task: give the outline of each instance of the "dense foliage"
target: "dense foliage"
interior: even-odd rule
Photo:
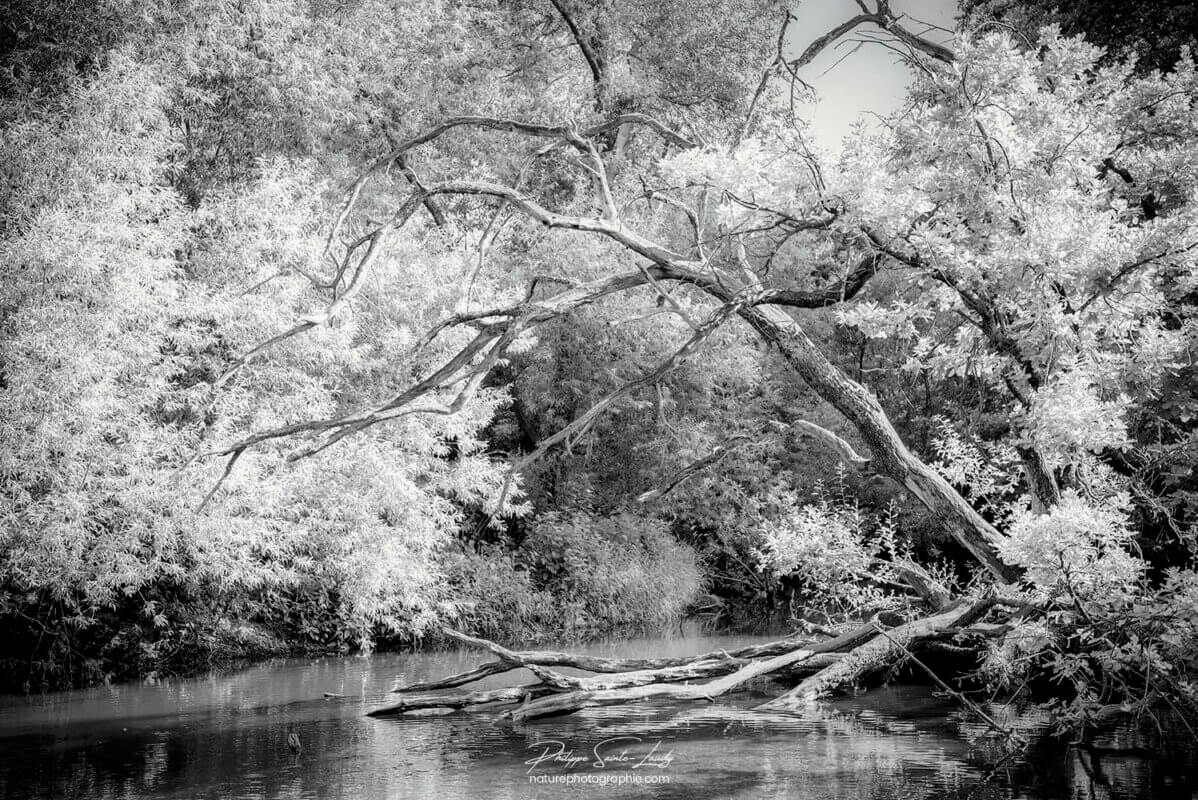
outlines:
[[[452,416],[409,418],[382,439],[360,440],[289,467],[280,455],[248,454],[214,501],[204,502],[222,467],[192,457],[235,432],[327,415],[381,395],[444,357],[459,339],[414,348],[421,332],[454,307],[472,266],[480,216],[433,227],[389,253],[353,313],[282,348],[217,388],[233,360],[322,302],[330,208],[347,179],[393,139],[453,110],[480,106],[525,117],[588,103],[555,44],[567,31],[551,8],[414,3],[331,4],[214,1],[183,4],[16,4],[4,18],[2,255],[3,393],[3,589],[0,612],[11,656],[5,678],[24,687],[101,680],[119,674],[297,646],[369,646],[378,636],[410,638],[469,605],[443,579],[457,568],[507,471],[482,435],[507,393],[487,388]],[[654,604],[675,612],[699,590],[686,547],[657,537],[646,541],[648,563],[680,558],[676,593]],[[628,622],[630,595],[610,609],[587,608],[597,624]],[[659,83],[682,92],[691,79],[664,55]],[[709,63],[729,81],[741,51],[730,50]],[[624,18],[644,27],[661,23],[648,7]],[[596,534],[581,523],[563,535],[584,541]],[[492,293],[485,277],[472,288],[482,302]],[[503,510],[518,517],[529,507],[513,500]],[[646,93],[629,75],[620,91]],[[538,611],[543,627],[555,618],[550,607]],[[517,582],[486,595],[492,604]]]

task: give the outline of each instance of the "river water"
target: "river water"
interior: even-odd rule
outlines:
[[[369,719],[364,712],[386,702],[393,684],[441,677],[489,659],[475,650],[277,661],[233,672],[27,697],[0,697],[0,796],[33,800],[44,798],[237,798],[507,800],[534,798],[940,798],[1198,798],[1198,765],[1189,746],[1174,747],[1168,754],[1144,752],[1129,732],[1115,732],[1098,751],[1084,751],[1035,736],[1040,720],[989,707],[1036,743],[1013,756],[970,715],[923,687],[890,688],[836,701],[804,718],[750,712],[748,707],[781,690],[767,682],[711,705],[674,707],[642,705],[596,709],[513,728],[484,713]],[[682,655],[767,641],[767,637],[676,634],[672,636],[595,642],[572,649],[615,657]],[[529,682],[531,675],[514,673],[482,681],[483,688]],[[303,749],[297,757],[286,747],[289,730],[299,735]]]

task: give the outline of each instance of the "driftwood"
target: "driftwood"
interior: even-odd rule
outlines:
[[[532,663],[544,667],[567,667],[595,673],[618,673],[686,666],[698,661],[710,661],[720,659],[751,659],[775,656],[809,644],[808,638],[791,638],[750,646],[730,651],[713,651],[693,656],[655,658],[629,658],[617,659],[553,651],[508,651],[518,659],[487,662],[473,669],[434,681],[415,683],[394,688],[392,692],[411,693],[454,688],[498,674],[521,668],[520,662]],[[447,634],[467,644],[490,643],[485,640],[460,634],[455,635]],[[728,671],[735,669],[737,665],[733,664]]]
[[[710,701],[745,687],[752,680],[769,676],[772,680],[800,681],[794,688],[756,708],[760,711],[794,713],[809,707],[814,701],[849,689],[912,654],[916,648],[957,647],[952,641],[986,639],[1004,634],[1009,613],[994,623],[981,620],[994,607],[1015,605],[992,594],[980,599],[941,602],[939,597],[929,598],[934,614],[906,622],[891,615],[873,619],[845,633],[815,642],[794,637],[728,651],[720,650],[691,656],[654,659],[617,659],[552,651],[515,651],[491,641],[446,628],[445,636],[491,653],[499,659],[436,681],[410,684],[392,690],[406,696],[368,713],[373,716],[447,712],[507,705],[498,718],[520,723],[543,717],[567,714],[588,708],[654,700],[677,702]],[[511,687],[459,693],[438,693],[518,668],[530,670],[538,682]],[[582,677],[557,671],[558,666],[594,674]]]
[[[442,679],[396,687],[405,697],[369,712],[373,717],[507,706],[498,719],[520,723],[595,707],[645,701],[707,702],[741,689],[757,678],[800,681],[789,691],[755,708],[760,713],[799,713],[820,699],[851,689],[886,668],[913,657],[914,649],[960,648],[963,640],[975,642],[1001,636],[1010,629],[1011,611],[1005,611],[989,622],[981,622],[988,612],[999,606],[1025,613],[1021,603],[990,592],[981,599],[951,601],[939,592],[929,592],[930,615],[905,622],[896,614],[885,614],[845,633],[815,642],[794,637],[743,648],[660,659],[619,659],[546,650],[515,650],[446,627],[444,636],[495,655],[498,659]],[[514,669],[529,669],[538,683],[471,692],[437,693]],[[582,677],[557,671],[556,666],[594,674]],[[944,687],[944,681],[933,674],[932,679]]]
[[[988,600],[972,605],[959,603],[948,610],[902,625],[887,632],[877,629],[878,634],[863,644],[854,648],[843,658],[805,679],[790,691],[760,706],[764,710],[796,710],[816,700],[854,686],[870,674],[884,668],[898,659],[904,651],[918,641],[946,630],[970,624],[991,605]]]
[[[798,649],[789,653],[750,663],[729,675],[703,684],[684,684],[657,683],[629,688],[582,690],[559,694],[552,694],[503,714],[514,722],[524,722],[536,718],[571,713],[585,708],[655,699],[682,701],[704,700],[709,702],[737,688],[753,679],[806,660],[817,654],[809,650]]]
[[[478,692],[451,694],[432,694],[413,697],[406,697],[396,702],[369,711],[367,716],[388,716],[429,709],[444,709],[455,710],[472,706],[496,703],[516,703],[549,693],[552,688],[541,684],[525,685]]]
[[[456,694],[422,694],[405,698],[368,712],[370,716],[386,716],[433,708],[456,710],[478,705],[529,701],[549,694],[553,699],[587,695],[598,692],[615,693],[626,689],[635,695],[637,688],[727,675],[743,668],[763,663],[746,659],[724,658],[717,660],[704,660],[653,670],[641,670],[582,678],[559,676],[570,689],[568,694],[550,695],[562,687],[558,684],[537,683],[508,688]],[[837,653],[815,654],[803,665],[808,668],[793,674],[808,674],[831,664],[842,656]],[[559,708],[536,716],[565,713]]]
[[[765,710],[792,710],[802,703],[833,693],[890,662],[885,657],[898,641],[906,644],[964,621],[974,621],[978,612],[971,606],[958,604],[953,610],[900,626],[885,634],[879,623],[873,622],[847,634],[807,648],[799,648],[770,659],[755,661],[722,678],[703,684],[681,686],[663,683],[623,688],[584,690],[551,694],[503,715],[517,722],[578,711],[585,708],[653,699],[664,699],[676,701],[712,700],[755,678],[800,664],[805,664],[817,656],[851,648],[845,656],[833,659],[794,689],[777,700],[762,706]]]
[[[499,657],[501,661],[508,664],[513,668],[524,668],[529,670],[545,684],[558,689],[569,689],[573,687],[573,682],[564,675],[491,641],[471,636],[447,627],[442,630],[446,635],[467,644],[475,645],[491,651]]]

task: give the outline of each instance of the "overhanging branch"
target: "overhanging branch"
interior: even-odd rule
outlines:
[[[946,63],[952,63],[955,59],[955,54],[948,48],[916,35],[899,24],[901,17],[894,14],[890,8],[888,0],[876,0],[875,10],[869,11],[863,2],[858,3],[863,12],[833,28],[810,43],[799,57],[787,63],[791,69],[797,69],[810,63],[831,44],[859,26],[866,24],[873,24],[886,31],[914,51],[920,52],[936,60]]]

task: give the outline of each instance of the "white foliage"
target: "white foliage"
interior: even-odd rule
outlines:
[[[1044,514],[1037,514],[1026,508],[1016,512],[1006,535],[998,544],[999,555],[1008,563],[1023,568],[1029,581],[1051,594],[1070,592],[1085,596],[1097,595],[1128,586],[1140,577],[1145,564],[1126,550],[1135,533],[1129,526],[1127,510],[1128,499],[1124,494],[1103,502],[1093,502],[1083,498],[1075,491],[1069,490],[1062,494],[1061,502]]]
[[[1039,388],[1033,395],[1031,407],[1024,417],[1024,429],[1030,442],[1046,456],[1051,464],[1058,465],[1069,462],[1085,453],[1099,452],[1109,448],[1124,448],[1128,443],[1125,416],[1130,401],[1125,397],[1105,401],[1099,397],[1093,380],[1083,372],[1075,370],[1058,375],[1048,384]]]

